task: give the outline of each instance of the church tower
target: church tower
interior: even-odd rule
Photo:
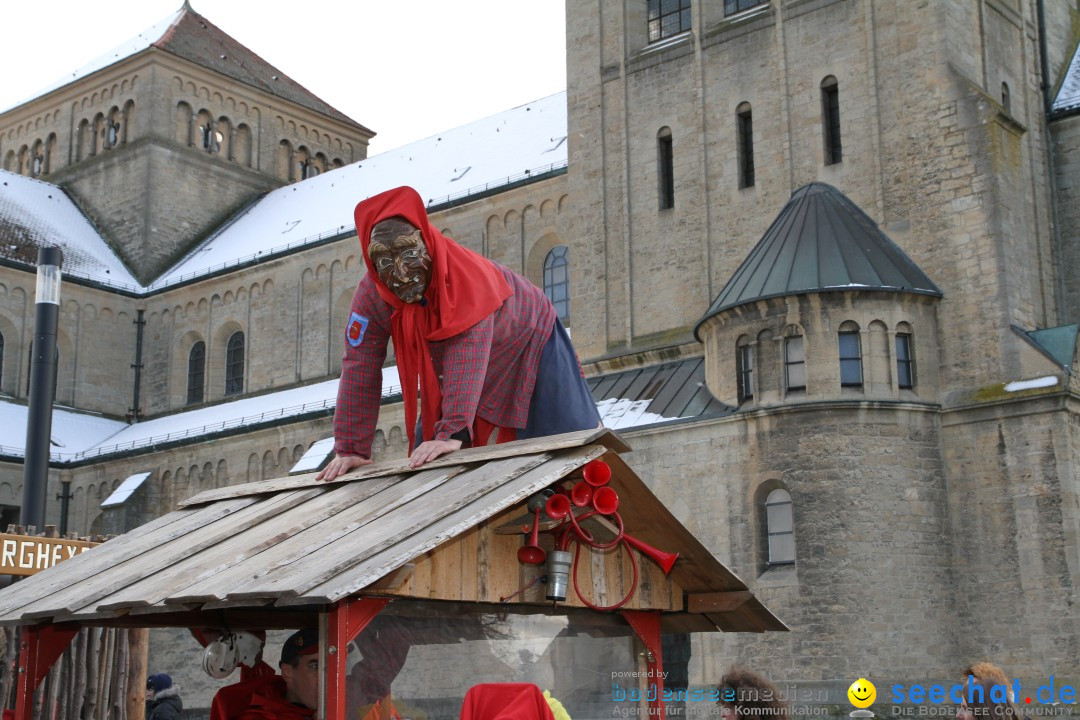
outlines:
[[[334,109],[219,29],[186,3],[174,15],[60,82],[36,98],[0,114],[0,159],[3,168],[61,185],[76,199],[142,283],[150,282],[215,227],[269,189],[365,158],[373,132]]]

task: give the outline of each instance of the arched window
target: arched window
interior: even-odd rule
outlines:
[[[768,566],[795,564],[795,547],[793,527],[793,505],[790,494],[785,489],[775,489],[767,496],[765,506],[765,519],[768,548]]]
[[[744,102],[737,107],[737,157],[739,172],[739,188],[745,188],[755,186],[755,171],[754,164],[752,111],[749,103]]]
[[[744,336],[737,341],[736,352],[736,361],[738,380],[738,396],[740,403],[753,398],[754,392],[754,364],[753,347],[748,337]]]
[[[188,369],[187,403],[190,404],[202,402],[204,398],[205,376],[205,345],[204,341],[198,341],[192,347],[189,354]]]
[[[838,334],[838,341],[841,387],[862,387],[863,381],[861,346],[858,324],[848,321],[841,324]]]
[[[0,391],[2,391],[3,374],[3,370],[4,354],[5,346],[4,337],[2,332],[0,332]]]
[[[225,374],[225,396],[238,394],[243,391],[244,379],[244,333],[239,331],[231,335],[227,343]]]
[[[657,136],[657,150],[658,156],[657,167],[659,186],[659,208],[662,210],[674,208],[675,204],[674,191],[673,144],[671,130],[666,127],[660,130]]]
[[[803,335],[794,334],[785,337],[784,344],[785,386],[787,391],[800,391],[805,390],[806,384],[805,352]]]
[[[544,271],[543,286],[544,292],[556,309],[559,319],[565,321],[569,320],[569,296],[568,247],[564,245],[557,245],[547,255],[544,262]]]
[[[1005,82],[1001,82],[1001,99],[1003,108],[1006,112],[1011,114],[1011,96],[1008,84]]]
[[[840,163],[842,159],[842,151],[838,83],[836,78],[828,75],[821,83],[822,113],[824,150],[824,163],[828,165]]]
[[[906,323],[900,323],[897,327],[895,338],[897,373],[898,387],[902,389],[912,389],[915,385],[916,379],[911,326]]]

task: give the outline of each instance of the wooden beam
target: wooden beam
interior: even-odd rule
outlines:
[[[701,593],[693,593],[688,595],[688,611],[692,613],[723,613],[735,611],[754,596],[751,591],[727,591],[725,592]]]

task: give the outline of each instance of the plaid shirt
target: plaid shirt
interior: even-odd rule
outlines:
[[[499,266],[514,292],[497,311],[459,335],[440,341],[428,341],[442,396],[441,415],[435,425],[435,439],[445,440],[462,429],[471,428],[477,416],[499,427],[525,427],[541,353],[554,327],[556,311],[541,289],[506,268]],[[390,336],[392,307],[379,296],[372,276],[364,274],[353,298],[352,311],[368,319],[367,330],[356,348],[346,341],[334,420],[335,452],[369,458],[381,401],[382,372]]]

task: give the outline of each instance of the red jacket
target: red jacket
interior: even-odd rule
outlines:
[[[241,714],[237,716],[237,720],[310,720],[315,716],[315,711],[304,706],[285,700],[285,687],[284,682],[278,675],[267,681],[262,682],[251,696],[249,707]]]

